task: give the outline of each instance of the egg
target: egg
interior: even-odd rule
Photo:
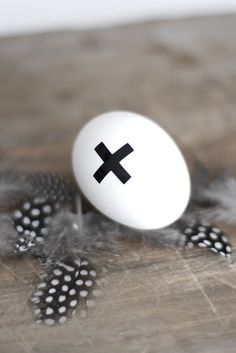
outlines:
[[[82,192],[95,208],[114,221],[129,227],[146,230],[159,229],[169,225],[178,219],[184,212],[189,202],[191,187],[189,170],[182,153],[172,137],[160,126],[153,121],[141,115],[135,113],[122,111],[116,111],[103,114],[89,121],[80,131],[73,146],[72,161],[75,177]]]

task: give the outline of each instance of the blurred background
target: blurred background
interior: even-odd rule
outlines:
[[[71,146],[78,130],[91,117],[110,110],[130,110],[149,116],[161,124],[193,151],[195,156],[215,168],[221,168],[221,160],[216,157],[215,143],[220,144],[225,161],[236,169],[236,161],[230,157],[234,146],[236,88],[236,70],[235,66],[236,58],[236,0],[230,0],[127,0],[88,0],[84,1],[70,0],[9,0],[2,3],[0,14],[0,118],[1,129],[0,152],[9,161],[17,162],[32,167],[46,166],[63,170],[70,169],[70,156]],[[48,148],[54,148],[53,157],[48,152]],[[34,144],[37,159],[31,153]]]
[[[20,0],[9,0],[4,2],[2,0],[0,15],[0,35],[4,35],[24,33],[34,31],[44,31],[49,29],[78,28],[91,28],[116,24],[120,24],[134,21],[161,18],[168,18],[180,16],[192,16],[222,13],[229,13],[236,10],[236,0],[230,0],[152,0],[99,0],[88,0],[84,1],[72,0]]]

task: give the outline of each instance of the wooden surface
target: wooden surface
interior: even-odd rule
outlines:
[[[70,154],[74,138],[83,123],[93,116],[109,110],[120,109],[132,110],[149,116],[159,122],[181,141],[192,154],[206,163],[212,171],[225,167],[236,173],[236,35],[236,16],[217,17],[150,23],[96,31],[59,33],[0,39],[0,162],[16,164],[35,169],[43,168],[71,174]],[[180,249],[151,249],[143,244],[138,247],[128,246],[125,254],[117,263],[116,269],[109,276],[109,282],[103,295],[87,319],[81,320],[76,316],[66,326],[54,328],[44,327],[34,324],[27,300],[40,273],[37,263],[27,259],[23,261],[3,260],[0,264],[0,353],[74,353],[81,352],[115,353],[126,352],[155,353],[225,353],[236,352],[236,267],[227,263],[222,259],[203,250],[192,250],[185,253]],[[228,228],[234,247],[236,243],[234,228]]]

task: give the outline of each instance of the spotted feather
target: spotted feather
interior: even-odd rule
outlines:
[[[232,247],[228,239],[224,233],[216,226],[204,225],[198,223],[190,225],[185,228],[183,232],[184,234],[182,238],[184,245],[188,248],[195,246],[193,245],[204,248],[208,248],[212,251],[221,255],[228,258],[231,258],[232,251]]]
[[[98,279],[98,274],[91,264],[86,260],[68,258],[54,264],[47,273],[46,279],[38,285],[37,290],[32,295],[30,300],[33,304],[36,322],[43,323],[48,325],[61,324],[74,315],[78,306],[80,309],[81,317],[86,315],[87,308],[94,305],[95,299],[100,293],[100,283]]]
[[[74,206],[74,194],[70,186],[63,177],[49,173],[40,172],[36,173],[30,174],[27,177],[28,182],[31,186],[33,190],[33,194],[31,198],[25,199],[14,212],[12,218],[13,226],[20,238],[15,242],[15,253],[18,254],[26,253],[42,243],[45,237],[48,233],[48,228],[52,218],[55,214],[63,209],[67,209],[72,210]]]
[[[48,230],[48,226],[51,220],[52,216],[56,214],[60,208],[60,204],[47,201],[46,198],[38,198],[40,197],[31,199],[22,203],[19,207],[14,213],[12,219],[13,225],[19,236],[19,239],[16,241],[15,248],[16,253],[22,253],[26,252],[38,244],[42,242],[45,235],[47,235]]]
[[[27,180],[31,185],[33,189],[34,195],[36,197],[43,197],[52,202],[57,202],[61,204],[70,203],[70,204],[74,202],[74,196],[75,192],[73,188],[63,176],[54,173],[48,172],[36,172],[34,173],[29,173],[27,176]]]

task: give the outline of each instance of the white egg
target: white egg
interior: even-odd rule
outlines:
[[[138,229],[158,229],[169,225],[178,219],[184,211],[189,201],[191,188],[188,167],[180,150],[174,141],[163,128],[146,117],[130,112],[111,112],[99,116],[88,122],[79,133],[73,148],[73,168],[76,179],[81,190],[87,199],[101,212],[110,218],[124,225]]]

